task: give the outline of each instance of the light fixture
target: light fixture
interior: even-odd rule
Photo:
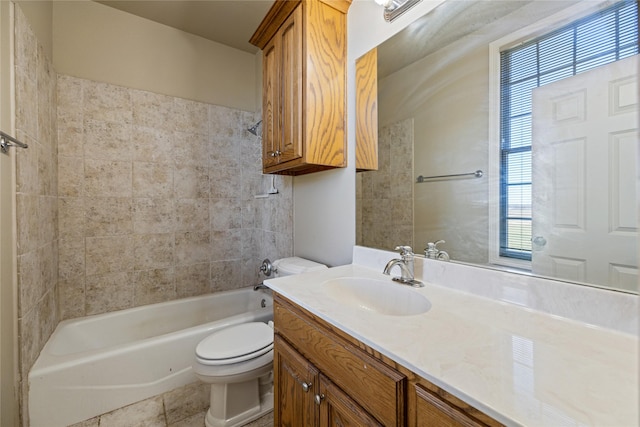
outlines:
[[[375,0],[376,3],[384,7],[384,18],[387,22],[391,22],[397,18],[408,10],[422,0]]]

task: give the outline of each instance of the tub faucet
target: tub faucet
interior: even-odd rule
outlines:
[[[269,290],[270,288],[262,283],[260,283],[253,286],[253,288],[254,291],[257,291],[262,289]]]
[[[390,271],[394,266],[398,266],[401,271],[401,276],[395,276],[391,280],[404,284],[410,285],[416,287],[421,287],[425,285],[414,278],[414,254],[410,246],[398,246],[394,249],[400,252],[401,258],[399,259],[393,259],[388,262],[383,270],[383,274],[390,275]]]

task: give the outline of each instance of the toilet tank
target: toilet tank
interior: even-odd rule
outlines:
[[[273,262],[273,265],[276,270],[275,273],[275,277],[282,277],[320,270],[327,269],[327,266],[313,261],[298,257],[290,257],[288,258],[279,259]]]

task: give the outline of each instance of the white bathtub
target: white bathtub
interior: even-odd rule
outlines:
[[[239,323],[271,320],[273,316],[271,295],[245,287],[239,290],[220,292],[215,294],[150,305],[60,322],[29,373],[29,414],[32,427],[47,427],[66,426],[197,381],[191,367],[195,346],[212,331]]]

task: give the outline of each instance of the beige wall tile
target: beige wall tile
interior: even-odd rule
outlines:
[[[85,165],[84,170],[85,178],[85,194],[90,197],[131,197],[132,193],[132,162],[103,160],[85,159]]]
[[[133,152],[133,159],[139,161],[170,164],[174,164],[173,132],[168,132],[164,130],[160,129],[142,127],[134,124],[132,127],[131,141]]]
[[[209,163],[209,150],[208,137],[205,135],[192,132],[177,131],[173,133],[173,139],[174,149],[173,153],[176,163],[180,165],[194,165],[207,166]]]
[[[85,289],[85,279],[84,274],[68,280],[60,280],[58,284],[58,288],[60,311],[60,316],[61,320],[85,316],[86,314]]]
[[[134,302],[136,306],[175,300],[177,295],[175,281],[175,276],[173,268],[160,269],[141,271],[137,271],[133,273],[134,293]]]
[[[209,256],[211,245],[211,233],[208,231],[198,231],[176,232],[175,237],[175,260],[177,265],[186,265],[200,263],[209,261]]]
[[[211,283],[211,292],[215,292],[234,289],[238,288],[237,284],[242,281],[242,274],[243,262],[239,259],[234,260],[211,262],[210,266],[211,272],[210,271]]]
[[[134,258],[135,262],[134,267],[135,270],[144,270],[156,268],[169,267],[174,265],[174,261],[175,245],[174,246],[175,237],[173,233],[165,233],[161,234],[140,234],[134,235]]]
[[[210,182],[210,198],[232,198],[239,197],[242,186],[242,183],[240,179],[240,173],[237,169],[222,167],[212,167],[209,172]]]
[[[159,163],[139,162],[137,161],[133,163],[133,197],[140,198],[173,198],[173,166],[166,164]]]
[[[87,276],[85,288],[85,309],[86,315],[98,314],[132,307],[134,299],[134,291],[130,273],[121,272],[112,274],[104,275]]]
[[[85,195],[85,181],[84,160],[83,158],[60,156],[58,158],[58,188],[59,196],[66,197],[81,197]]]
[[[242,204],[239,199],[210,199],[210,222],[211,230],[220,231],[240,228],[244,226],[254,226],[253,222],[248,225],[245,224],[243,213]]]
[[[177,296],[181,298],[206,294],[210,292],[209,287],[210,263],[200,263],[202,264],[197,264],[175,267],[177,289]]]
[[[98,159],[120,161],[131,160],[133,149],[131,145],[131,125],[125,123],[101,121],[86,119],[83,125],[84,136],[83,143],[84,155],[86,159]]]
[[[90,237],[86,238],[86,275],[102,275],[111,273],[132,271],[134,263],[133,256],[133,236],[126,235],[122,236]]]
[[[209,227],[209,200],[205,199],[180,199],[176,201],[176,231],[188,231],[207,230]]]
[[[138,126],[156,129],[166,131],[175,131],[176,127],[173,116],[174,112],[174,98],[169,96],[138,90],[131,90],[131,95],[133,114],[133,123]]]
[[[206,166],[188,165],[176,165],[174,176],[174,193],[176,198],[180,199],[184,198],[189,199],[193,199],[208,198],[210,193],[209,172],[209,168]]]
[[[59,237],[62,239],[80,239],[85,237],[84,230],[85,221],[84,208],[85,198],[75,197],[58,197],[58,204]]]
[[[142,198],[133,200],[134,212],[134,232],[137,234],[148,234],[174,232],[175,228],[175,204],[173,199],[157,199]]]
[[[203,103],[179,98],[175,98],[173,106],[173,115],[175,122],[175,129],[180,132],[186,132],[204,135],[208,135],[208,122],[209,106]]]
[[[69,281],[76,280],[80,278],[84,278],[85,268],[84,239],[80,238],[79,239],[61,240],[59,245],[58,266],[58,279],[61,281]]]
[[[107,121],[119,123],[132,123],[132,107],[129,89],[105,83],[95,82],[87,80],[83,80],[83,107],[85,119]]]
[[[39,191],[38,154],[40,150],[38,144],[32,139],[22,132],[19,132],[16,137],[29,145],[29,149],[25,150],[16,150],[15,154],[16,158],[16,192],[21,193],[28,193],[37,194]]]
[[[133,229],[133,210],[131,198],[101,197],[89,197],[85,199],[84,211],[85,221],[85,237],[107,236],[120,235],[128,235],[132,233]]]

